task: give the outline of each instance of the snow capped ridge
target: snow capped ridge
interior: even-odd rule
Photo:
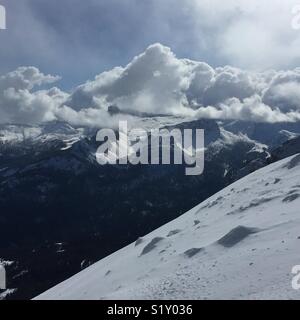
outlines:
[[[39,142],[55,140],[60,140],[71,139],[75,137],[81,138],[82,133],[82,129],[76,129],[64,122],[53,121],[40,125],[32,125],[12,124],[8,124],[0,125],[0,143],[5,144],[19,144],[25,142]]]
[[[140,238],[136,242],[109,256],[36,298],[37,299],[198,299],[300,299],[300,294],[291,287],[292,276],[291,271],[293,266],[299,264],[300,226],[299,210],[300,200],[300,155],[293,156],[272,164],[251,174],[227,187],[177,219]]]

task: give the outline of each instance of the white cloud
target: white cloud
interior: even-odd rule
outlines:
[[[0,77],[0,87],[1,91],[10,88],[14,88],[17,90],[31,90],[34,86],[39,85],[53,83],[61,78],[49,75],[45,75],[38,70],[37,68],[33,67],[20,67],[14,71],[10,72],[5,75]]]
[[[56,88],[36,90],[36,86],[51,84],[60,78],[49,75],[45,75],[33,67],[24,67],[0,77],[0,110],[1,122],[19,122],[32,123],[48,121],[56,119],[63,120],[75,125],[96,126],[115,126],[120,117],[111,115],[107,112],[109,105],[117,105],[120,109],[159,114],[170,114],[221,119],[235,119],[272,122],[300,120],[300,68],[287,71],[276,71],[254,72],[228,66],[213,68],[207,64],[186,59],[178,59],[170,49],[159,44],[155,44],[147,48],[145,52],[135,57],[126,67],[118,67],[98,75],[95,79],[77,87],[71,95]]]
[[[136,57],[124,68],[119,67],[99,75],[95,79],[77,88],[68,101],[68,106],[78,110],[86,108],[106,108],[110,105],[116,105],[121,109],[129,109],[151,113],[165,113],[202,116],[200,117],[227,119],[236,119],[273,122],[284,121],[295,121],[299,119],[298,113],[299,109],[299,93],[298,86],[300,82],[300,69],[288,71],[275,71],[255,72],[227,66],[214,69],[205,63],[193,61],[186,59],[178,59],[170,49],[159,44],[151,45],[143,54]]]
[[[279,72],[275,75],[270,84],[264,93],[263,98],[264,103],[277,107],[285,111],[300,111],[300,68],[296,68],[295,70],[289,71]]]
[[[101,127],[118,128],[120,120],[125,120],[130,121],[134,119],[134,117],[125,115],[117,115],[112,117],[106,110],[93,108],[89,108],[78,111],[64,105],[56,111],[56,119],[62,120],[67,122],[75,126],[97,127]]]
[[[226,120],[232,119],[249,121],[260,122],[267,122],[271,123],[282,122],[292,122],[300,120],[300,113],[296,112],[291,112],[283,113],[280,109],[276,108],[272,108],[261,101],[261,96],[255,95],[241,101],[236,98],[232,98],[228,100],[224,103],[222,103],[217,106],[202,107],[198,109],[197,114],[198,117],[203,118],[221,119]]]
[[[21,67],[16,70],[0,77],[0,112],[1,122],[7,122],[32,123],[51,120],[55,118],[53,113],[57,105],[66,97],[59,89],[44,90],[32,92],[32,89],[37,86],[53,83],[60,78],[49,75],[45,75],[36,68],[34,67]]]
[[[191,77],[191,72],[194,67],[193,63],[183,60],[177,59],[170,49],[159,44],[150,46],[143,54],[136,57],[124,68],[116,68],[109,72],[105,72],[97,76],[95,80],[77,88],[68,102],[68,105],[76,109],[81,109],[86,106],[94,107],[98,105],[107,106],[115,104],[124,109],[130,109],[154,113],[175,113],[181,110],[187,112],[184,107],[187,102],[184,92],[189,88]]]

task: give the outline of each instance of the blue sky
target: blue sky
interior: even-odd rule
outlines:
[[[215,0],[101,0],[0,0],[0,4],[5,5],[7,12],[8,30],[0,32],[0,73],[2,74],[18,67],[32,65],[37,67],[44,72],[61,75],[63,78],[60,84],[62,88],[69,89],[91,78],[103,71],[119,65],[125,65],[131,61],[134,56],[144,51],[150,44],[158,42],[170,47],[179,58],[186,58],[204,61],[215,67],[227,64],[245,68],[295,67],[300,61],[293,53],[299,42],[300,31],[296,32],[290,28],[291,10],[296,1],[288,0],[284,2],[275,0],[250,1],[238,0],[219,1]],[[289,55],[283,51],[291,51]]]

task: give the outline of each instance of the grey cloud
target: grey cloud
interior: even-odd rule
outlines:
[[[217,66],[228,64],[244,68],[260,69],[273,68],[293,68],[300,63],[299,49],[300,43],[300,34],[291,28],[291,9],[296,0],[271,0],[255,0],[250,1],[238,0],[151,0],[147,1],[133,0],[112,0],[108,1],[92,0],[53,0],[49,1],[33,0],[1,0],[7,8],[8,29],[0,34],[1,49],[0,54],[0,72],[6,72],[20,65],[37,65],[47,72],[62,74],[64,88],[72,87],[92,76],[96,70],[103,71],[117,65],[124,65],[136,54],[152,43],[159,42],[167,44],[181,57],[187,56],[193,59],[207,61],[210,65]],[[81,68],[74,68],[74,64],[82,66]]]
[[[277,107],[287,112],[290,111],[300,111],[300,68],[296,68],[295,70],[278,72],[274,77],[268,87],[265,91],[263,95],[263,102],[274,107]]]
[[[251,79],[251,75],[245,71],[231,67],[227,66],[223,68],[217,68],[215,77],[212,81],[211,85],[204,94],[204,105],[214,105],[232,97],[236,97],[240,99],[243,99],[252,95],[256,92],[256,86],[255,82]]]

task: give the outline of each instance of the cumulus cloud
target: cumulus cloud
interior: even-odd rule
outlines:
[[[26,89],[31,90],[34,86],[39,85],[52,83],[60,79],[58,76],[45,75],[36,68],[34,67],[19,67],[17,70],[10,72],[4,76],[0,76],[0,87],[2,91],[8,88],[14,88],[17,90],[24,90]]]
[[[108,112],[99,105],[93,107],[92,103],[85,104],[83,99],[81,102],[83,106],[86,105],[86,108],[82,107],[81,110],[76,110],[65,105],[70,95],[56,87],[48,89],[36,90],[37,87],[51,84],[61,79],[58,76],[46,75],[41,72],[35,67],[21,67],[16,70],[8,73],[0,77],[0,123],[36,124],[56,120],[65,121],[73,125],[84,126],[101,126],[108,125],[112,127],[117,127],[118,117],[111,117]],[[91,101],[94,99],[91,95]],[[130,119],[129,115],[127,118]]]
[[[255,95],[241,101],[237,98],[232,98],[227,100],[226,103],[222,103],[215,107],[209,106],[205,108],[203,107],[199,108],[197,112],[197,116],[203,118],[223,119],[227,120],[231,119],[248,121],[276,123],[277,122],[292,122],[300,120],[300,113],[292,111],[285,113],[283,113],[280,109],[276,108],[275,109],[263,103],[260,96]]]
[[[264,103],[277,107],[286,112],[291,111],[300,111],[300,68],[296,68],[295,70],[289,71],[278,72],[274,77],[268,87],[265,91],[263,95],[263,99]]]
[[[185,93],[190,84],[191,72],[195,63],[177,59],[170,49],[159,44],[150,46],[144,53],[134,58],[125,68],[118,67],[109,72],[105,72],[97,76],[94,81],[90,81],[75,90],[67,104],[75,109],[79,110],[87,106],[107,106],[115,104],[125,109],[130,109],[154,113],[166,112],[173,113],[184,109],[189,110],[183,107],[187,103]]]
[[[32,92],[35,87],[38,86],[50,84],[58,80],[59,77],[44,74],[34,67],[21,67],[16,70],[0,77],[0,112],[1,122],[33,123],[52,120],[54,119],[54,109],[60,104],[62,100],[66,98],[64,93],[58,89],[43,90]]]
[[[198,62],[186,59],[178,59],[170,49],[159,44],[154,44],[125,67],[119,67],[96,76],[94,80],[78,87],[66,102],[69,107],[78,110],[89,108],[106,108],[110,105],[116,105],[121,109],[127,110],[129,109],[151,113],[159,113],[189,115],[220,119],[236,119],[271,122],[290,121],[298,121],[299,101],[300,68],[289,71],[272,71],[258,72],[243,70],[229,66],[214,68],[203,62]]]
[[[117,67],[96,76],[94,80],[89,81],[79,86],[72,93],[67,93],[57,88],[44,89],[36,90],[37,86],[43,86],[51,84],[60,78],[44,74],[34,67],[23,67],[0,77],[0,110],[1,122],[9,122],[36,123],[54,120],[66,121],[74,125],[95,126],[115,126],[121,115],[111,116],[108,110],[109,106],[116,106],[125,113],[131,110],[131,114],[135,112],[153,114],[167,114],[219,119],[235,119],[264,122],[300,121],[300,68],[287,71],[277,71],[273,70],[262,72],[249,71],[229,66],[214,68],[203,62],[177,58],[171,49],[160,44],[154,44],[147,48],[145,52],[137,56],[125,67]]]

